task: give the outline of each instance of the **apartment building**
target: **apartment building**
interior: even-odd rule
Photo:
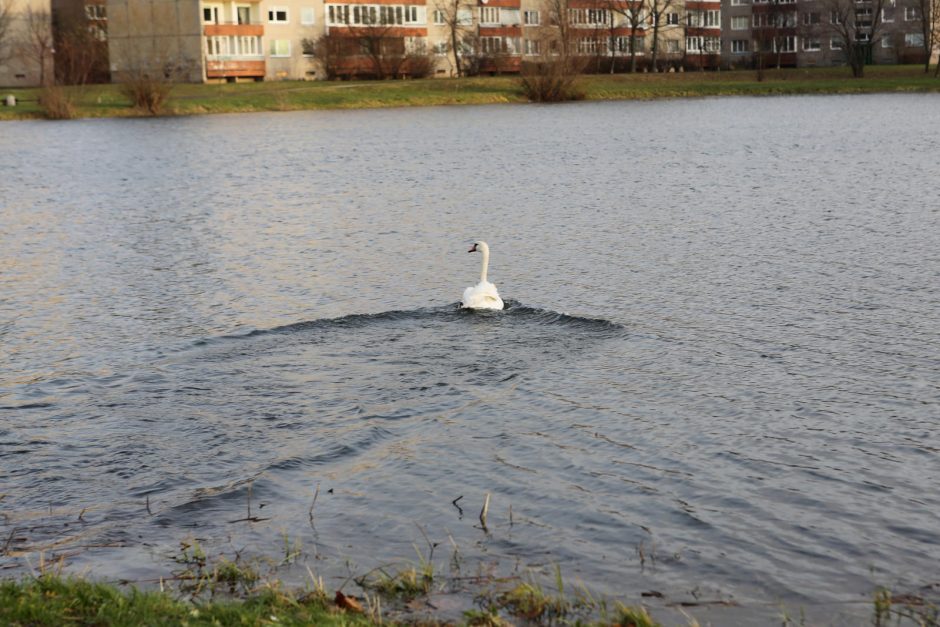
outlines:
[[[760,62],[766,67],[804,67],[845,65],[846,61],[846,36],[870,43],[864,51],[868,64],[923,63],[925,53],[920,17],[915,0],[755,0],[725,0],[726,8],[723,23],[722,64],[732,68],[751,67]]]
[[[4,2],[0,0],[0,19],[3,23],[3,31],[0,35],[0,86],[21,87],[39,86],[44,81],[50,81],[53,75],[52,8],[49,0],[21,0]]]
[[[845,64],[844,43],[836,34],[837,18],[829,9],[835,1],[850,3],[852,20],[872,22],[870,60],[876,63],[917,62],[924,55],[915,0],[545,0],[193,0],[55,0],[59,2],[108,2],[100,11],[106,16],[111,71],[115,81],[125,80],[136,73],[158,72],[178,80],[217,81],[420,76],[451,76],[461,73],[518,72],[525,61],[555,51],[559,29],[565,29],[571,52],[586,58],[588,71],[650,70],[655,55],[657,70],[744,68],[760,63],[767,67],[821,66]]]

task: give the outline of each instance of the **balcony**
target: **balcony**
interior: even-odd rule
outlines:
[[[263,58],[259,59],[255,58],[215,57],[217,58],[207,58],[206,63],[206,74],[208,79],[223,78],[263,78],[265,75],[265,62]]]
[[[218,24],[208,24],[204,25],[204,36],[261,36],[265,33],[263,24],[216,23]]]

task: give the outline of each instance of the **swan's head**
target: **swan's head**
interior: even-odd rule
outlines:
[[[479,252],[483,252],[489,249],[486,243],[482,241],[476,241],[468,251],[468,253]]]

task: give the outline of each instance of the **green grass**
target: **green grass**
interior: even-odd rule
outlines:
[[[334,607],[321,595],[292,596],[272,588],[263,588],[244,599],[195,603],[184,602],[161,592],[146,592],[135,589],[124,590],[109,585],[45,574],[39,578],[0,582],[0,624],[13,626],[103,625],[114,626],[159,625],[299,625],[344,626],[370,625],[375,624],[363,615],[345,612]]]
[[[182,84],[174,86],[166,112],[169,116],[235,112],[484,104],[525,102],[518,78],[509,76],[476,78],[393,81],[300,82],[292,81],[228,84]],[[754,71],[695,72],[660,74],[587,75],[578,80],[587,100],[611,100],[742,95],[829,94],[893,92],[940,92],[940,80],[923,72],[923,66],[869,66],[863,79],[852,79],[847,67],[768,70],[764,81],[758,82]],[[124,117],[145,115],[132,107],[116,84],[63,88],[74,103],[77,117]],[[0,96],[13,93],[21,103],[16,107],[0,107],[0,120],[42,118],[38,89],[0,89]]]

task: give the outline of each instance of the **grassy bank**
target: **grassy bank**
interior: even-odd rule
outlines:
[[[525,99],[515,77],[500,76],[483,78],[345,82],[271,82],[211,85],[199,84],[182,84],[174,87],[165,113],[172,115],[188,115],[210,113],[448,105],[463,104],[523,103]],[[847,68],[817,68],[768,70],[764,81],[758,82],[754,71],[714,72],[694,72],[663,74],[589,75],[581,78],[581,87],[588,100],[621,100],[736,95],[828,94],[896,92],[940,92],[940,80],[924,73],[922,66],[873,66],[866,69],[866,78],[852,79]],[[76,117],[123,117],[145,115],[134,108],[115,84],[64,88],[74,103]],[[15,107],[0,107],[0,119],[42,118],[38,89],[0,89],[0,95],[13,94],[21,104]]]
[[[460,619],[424,614],[384,613],[379,594],[392,604],[405,593],[401,589],[380,591],[372,598],[360,599],[338,593],[331,598],[320,588],[303,591],[286,591],[268,583],[236,597],[183,598],[168,592],[157,590],[147,591],[49,574],[37,577],[0,582],[0,624],[16,627],[37,627],[69,625],[119,626],[154,625],[176,626],[267,625],[342,627],[370,627],[380,625],[455,625],[505,627],[517,624],[537,625],[581,625],[585,627],[662,627],[644,609],[619,605],[592,618],[577,612],[578,599],[548,594],[532,584],[520,584],[483,603],[481,610],[464,612]],[[876,627],[938,627],[938,607],[911,595],[893,595],[886,590],[878,590],[873,599],[870,623]],[[786,627],[807,624],[805,618],[791,617],[784,611],[774,623]],[[701,623],[683,611],[686,626],[698,627]],[[729,613],[723,620],[734,620]]]
[[[273,589],[265,589],[245,599],[194,603],[180,600],[160,591],[143,592],[134,589],[122,590],[110,585],[48,575],[36,579],[3,582],[0,586],[0,623],[13,626],[106,625],[297,625],[350,626],[375,624],[367,615],[340,609],[318,595],[300,596],[283,593]]]
[[[0,624],[16,627],[58,626],[67,624],[112,626],[153,625],[268,625],[367,626],[392,624],[508,626],[520,622],[535,625],[546,625],[574,623],[587,626],[659,627],[645,610],[618,604],[599,614],[587,598],[547,593],[537,584],[521,582],[482,599],[480,609],[463,612],[460,619],[433,615],[433,605],[421,601],[431,592],[420,577],[416,580],[405,570],[366,588],[365,597],[348,596],[339,591],[330,597],[321,586],[297,591],[285,590],[275,581],[249,587],[236,593],[234,585],[228,594],[219,595],[214,585],[211,593],[200,592],[186,597],[163,590],[147,591],[52,574],[0,582]],[[432,612],[414,611],[416,607],[431,608]]]

